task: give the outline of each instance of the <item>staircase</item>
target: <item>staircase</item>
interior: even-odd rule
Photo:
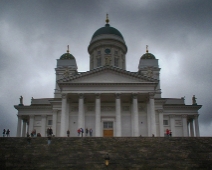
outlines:
[[[194,138],[190,137],[188,138],[172,137],[168,138],[156,137],[116,137],[110,138],[88,137],[74,137],[66,138],[52,137],[50,146],[47,143],[48,138],[44,137],[31,138],[30,144],[26,137],[24,138],[3,137],[5,138],[0,138],[0,170],[7,170],[18,169],[22,170],[25,169],[29,170],[33,169],[38,170],[73,170],[93,170],[98,169],[105,170],[103,169],[111,170],[109,169],[120,170],[167,170],[193,170],[197,169],[206,170],[212,170],[212,138]],[[110,157],[110,161],[108,166],[105,165],[105,157],[108,152]]]

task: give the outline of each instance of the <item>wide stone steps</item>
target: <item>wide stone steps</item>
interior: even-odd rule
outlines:
[[[163,170],[183,169],[190,170],[199,169],[208,170],[212,169],[212,138],[182,138],[174,137],[170,138],[154,137],[118,137],[108,138],[86,137],[83,138],[79,137],[65,138],[53,137],[49,146],[47,143],[47,138],[43,137],[31,138],[30,144],[28,143],[27,138],[18,138],[6,137],[4,138],[0,138],[0,170],[9,169],[37,169],[42,170],[55,169],[59,170],[66,169],[83,170],[108,169],[127,169],[129,170],[134,169],[138,170],[143,169],[150,170],[148,169]],[[110,157],[110,164],[106,167],[104,163],[105,162],[104,157],[108,153]]]

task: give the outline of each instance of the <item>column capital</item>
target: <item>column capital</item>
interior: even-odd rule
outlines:
[[[96,93],[95,95],[96,99],[100,99],[101,95],[100,93]]]
[[[199,114],[194,115],[194,118],[198,118],[199,116]]]
[[[82,93],[79,94],[79,99],[83,99],[84,98],[84,94]]]
[[[46,118],[48,116],[46,115],[41,115],[42,118]]]
[[[57,113],[59,111],[56,109],[54,109],[52,110],[53,114]]]
[[[61,94],[62,99],[67,99],[67,94],[63,93],[64,94]]]
[[[133,99],[137,99],[138,95],[137,93],[132,93],[132,97]]]
[[[157,112],[159,113],[163,113],[163,109],[158,109]]]
[[[183,116],[182,114],[182,118],[187,118],[189,116],[185,114]]]
[[[154,97],[155,93],[149,93],[149,97],[150,99],[154,99]]]
[[[29,115],[30,118],[34,118],[34,115]]]
[[[115,93],[116,99],[120,99],[121,95],[120,93]]]
[[[175,115],[170,115],[169,114],[170,118],[175,118]]]

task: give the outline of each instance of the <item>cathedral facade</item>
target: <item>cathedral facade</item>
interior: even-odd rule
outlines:
[[[160,69],[158,63],[158,59],[146,49],[146,53],[142,55],[138,64],[138,72],[131,72],[126,70],[126,60],[127,46],[121,33],[115,28],[110,26],[108,17],[105,26],[97,30],[92,37],[88,49],[90,60],[90,70],[86,72],[78,72],[77,62],[74,56],[69,53],[69,48],[57,61],[57,65],[55,69],[56,75],[54,98],[46,98],[36,99],[32,98],[31,105],[25,106],[21,96],[20,100],[20,104],[14,106],[18,111],[17,137],[25,137],[27,132],[31,133],[34,130],[43,137],[47,136],[47,129],[52,128],[54,136],[63,137],[67,136],[67,131],[70,130],[70,137],[77,137],[77,129],[82,128],[93,129],[92,137],[133,137],[144,136],[149,137],[154,136],[163,137],[168,128],[172,133],[172,136],[189,137],[199,137],[198,111],[202,105],[197,105],[194,96],[192,105],[185,105],[184,98],[162,98],[160,86]]]

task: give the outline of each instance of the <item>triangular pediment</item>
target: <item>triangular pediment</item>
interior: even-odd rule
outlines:
[[[150,78],[147,77],[134,72],[131,72],[117,68],[111,67],[104,67],[97,69],[82,73],[78,75],[72,76],[59,80],[58,83],[139,83],[143,82],[150,83],[157,82],[157,80]]]

